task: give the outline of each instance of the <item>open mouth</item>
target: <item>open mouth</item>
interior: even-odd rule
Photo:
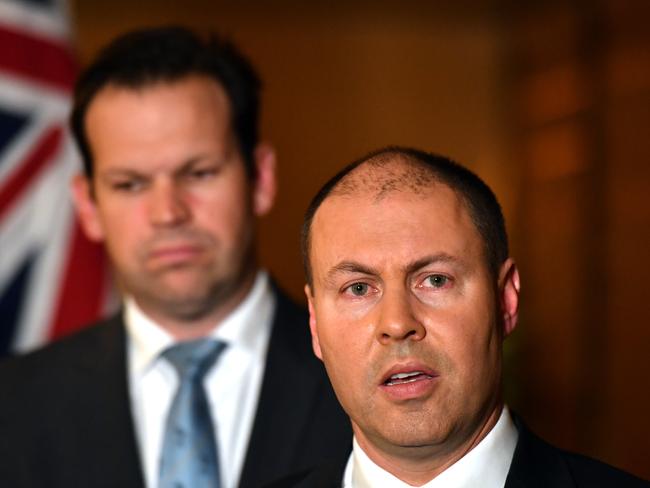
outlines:
[[[397,373],[390,376],[386,379],[383,384],[387,386],[400,385],[433,378],[434,377],[422,371],[411,371],[413,372],[401,373]]]

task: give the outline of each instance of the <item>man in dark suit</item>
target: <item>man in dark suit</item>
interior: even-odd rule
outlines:
[[[352,420],[354,436],[353,451],[347,461],[300,473],[272,486],[369,488],[373,487],[505,487],[648,486],[646,482],[598,462],[551,447],[528,431],[521,421],[509,412],[501,399],[502,341],[513,331],[517,323],[520,282],[517,267],[509,255],[505,225],[499,204],[489,187],[473,173],[445,158],[408,148],[389,148],[372,153],[347,167],[322,187],[307,211],[302,234],[312,337],[315,354],[323,361],[340,402]]]
[[[351,444],[350,423],[336,401],[324,371],[311,352],[307,313],[290,301],[257,266],[254,249],[255,219],[271,209],[275,191],[275,163],[273,149],[258,141],[259,81],[252,67],[232,45],[216,37],[203,39],[183,28],[169,27],[132,32],[111,43],[77,82],[71,123],[86,170],[72,182],[76,207],[86,234],[106,244],[124,300],[120,314],[71,338],[0,366],[0,485],[15,487],[111,487],[200,486],[241,487],[254,487],[326,459],[347,458]]]

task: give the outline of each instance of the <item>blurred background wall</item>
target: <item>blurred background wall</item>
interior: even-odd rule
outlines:
[[[265,82],[262,133],[278,149],[280,192],[275,211],[260,223],[262,261],[293,296],[302,301],[302,277],[298,241],[301,218],[308,201],[323,182],[346,163],[372,149],[389,144],[411,145],[452,156],[477,171],[496,191],[504,207],[515,256],[523,274],[523,309],[519,328],[508,344],[507,400],[540,435],[561,446],[595,456],[650,479],[650,388],[648,351],[650,343],[650,206],[646,200],[650,187],[650,2],[642,0],[543,1],[300,1],[233,2],[210,0],[75,0],[71,6],[74,46],[83,66],[107,40],[129,28],[173,22],[223,33],[232,38],[257,66]]]

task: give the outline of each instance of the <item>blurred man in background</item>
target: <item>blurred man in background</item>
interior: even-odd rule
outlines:
[[[517,325],[520,283],[517,267],[509,254],[504,219],[494,194],[476,175],[445,158],[406,148],[388,148],[367,156],[345,168],[321,189],[307,211],[302,235],[314,352],[323,360],[339,400],[351,418],[354,435],[354,451],[345,463],[324,467],[292,477],[275,486],[364,488],[369,487],[542,487],[649,486],[645,482],[596,461],[556,449],[535,436],[504,406],[501,394],[503,341]]]
[[[73,181],[74,200],[87,236],[106,245],[124,301],[120,314],[71,338],[1,366],[0,377],[4,393],[0,407],[1,457],[0,483],[4,486],[117,486],[254,487],[297,469],[325,460],[346,457],[350,447],[349,423],[336,401],[321,365],[311,354],[306,312],[291,302],[258,267],[255,255],[255,219],[271,210],[276,187],[274,150],[258,141],[259,81],[252,67],[232,45],[214,36],[204,40],[183,28],[169,27],[131,32],[112,42],[78,80],[71,122],[86,170]]]

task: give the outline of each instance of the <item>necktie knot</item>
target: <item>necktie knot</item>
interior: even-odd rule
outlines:
[[[210,369],[226,346],[224,342],[212,339],[199,339],[199,340],[183,342],[174,345],[164,351],[161,355],[173,365],[181,379],[201,380]]]
[[[167,417],[159,470],[159,488],[216,488],[220,487],[218,450],[215,440],[215,432],[208,398],[201,381],[225,347],[225,343],[212,339],[200,339],[176,344],[163,352],[162,356],[172,364],[177,371],[180,380],[179,385],[170,407]]]

